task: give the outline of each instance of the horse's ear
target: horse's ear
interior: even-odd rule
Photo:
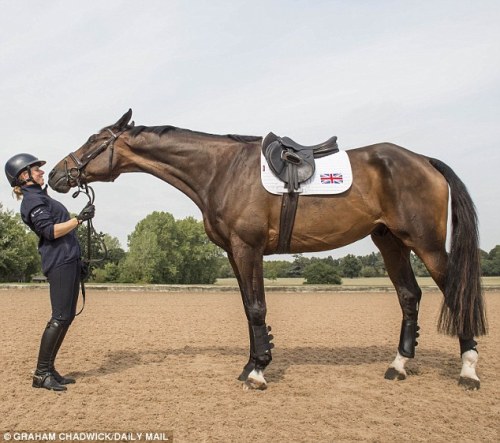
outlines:
[[[126,129],[129,122],[132,116],[132,111],[130,108],[113,126],[114,130],[120,131]]]

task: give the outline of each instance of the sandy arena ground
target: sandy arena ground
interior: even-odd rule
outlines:
[[[404,381],[387,381],[382,376],[396,353],[401,317],[396,295],[392,293],[268,293],[268,322],[273,328],[275,348],[273,361],[266,373],[269,388],[265,391],[245,391],[236,379],[247,360],[248,344],[246,321],[238,292],[194,293],[117,292],[89,290],[86,310],[74,323],[60,352],[57,364],[59,372],[77,377],[77,381],[65,394],[31,388],[31,375],[35,365],[40,337],[49,315],[48,290],[0,290],[0,307],[3,318],[0,346],[2,377],[0,388],[0,441],[5,432],[173,432],[175,442],[316,442],[361,441],[387,442],[404,441],[461,441],[500,442],[500,292],[486,292],[490,334],[480,339],[478,373],[482,381],[480,391],[466,391],[457,385],[461,365],[457,340],[437,334],[435,325],[442,296],[437,292],[424,292],[420,317],[421,335],[416,358],[408,367],[413,374]]]

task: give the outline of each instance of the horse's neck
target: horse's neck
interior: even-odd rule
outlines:
[[[220,180],[215,179],[225,168],[220,165],[229,161],[235,155],[234,144],[220,136],[215,136],[199,133],[193,133],[189,131],[173,130],[164,135],[158,135],[153,132],[142,132],[139,137],[132,138],[129,141],[135,170],[149,173],[165,181],[178,189],[194,201],[200,209],[205,208],[208,196]]]

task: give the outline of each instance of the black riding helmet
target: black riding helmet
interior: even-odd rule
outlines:
[[[9,182],[12,187],[19,186],[23,185],[25,182],[18,179],[18,177],[24,170],[28,170],[31,178],[31,173],[30,168],[33,166],[41,166],[47,163],[30,154],[25,153],[21,153],[10,158],[5,165],[5,171],[7,178]]]

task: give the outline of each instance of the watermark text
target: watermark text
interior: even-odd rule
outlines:
[[[173,431],[161,432],[103,432],[95,431],[83,432],[79,431],[57,432],[44,431],[32,432],[27,432],[13,431],[11,432],[3,432],[0,436],[2,438],[0,441],[19,441],[23,442],[28,441],[36,441],[45,442],[49,441],[88,442],[155,442],[173,442]]]

